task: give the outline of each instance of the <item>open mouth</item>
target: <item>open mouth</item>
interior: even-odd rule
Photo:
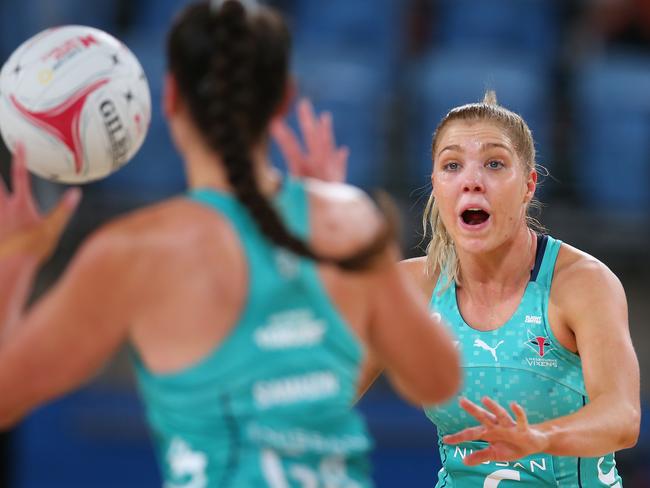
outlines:
[[[484,210],[480,209],[468,209],[462,212],[461,217],[464,223],[470,226],[479,225],[485,222],[490,218],[490,214]]]

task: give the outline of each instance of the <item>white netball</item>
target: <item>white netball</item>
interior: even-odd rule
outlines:
[[[34,36],[18,47],[4,64],[0,73],[0,130],[5,143],[12,152],[20,142],[25,148],[27,166],[30,171],[49,180],[77,184],[100,179],[114,172],[128,162],[136,153],[144,141],[149,126],[151,114],[151,99],[148,84],[140,63],[127,47],[109,34],[94,28],[83,26],[64,26],[46,30]]]

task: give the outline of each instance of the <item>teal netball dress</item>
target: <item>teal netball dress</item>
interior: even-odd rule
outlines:
[[[220,345],[198,364],[173,374],[154,374],[135,356],[136,374],[154,438],[166,488],[291,488],[295,487],[360,488],[370,486],[367,453],[371,446],[363,421],[352,409],[362,354],[361,346],[328,297],[312,261],[301,259],[271,244],[260,232],[247,211],[233,196],[206,189],[191,191],[190,198],[213,209],[228,219],[237,233],[245,253],[249,271],[249,287],[245,307],[236,325]],[[275,200],[276,207],[294,234],[307,238],[309,230],[308,199],[304,187],[296,181],[286,180]]]
[[[493,331],[478,331],[465,323],[457,306],[455,282],[445,289],[443,277],[438,280],[430,302],[431,309],[440,314],[457,339],[464,372],[464,386],[459,394],[479,404],[482,396],[490,396],[507,409],[513,400],[525,408],[530,424],[570,414],[581,408],[589,401],[585,388],[580,357],[562,346],[553,334],[548,319],[548,304],[555,263],[562,242],[547,236],[538,236],[537,255],[531,277],[517,310],[505,324]],[[560,457],[543,454],[536,454],[511,462],[490,462],[470,467],[461,462],[468,453],[486,447],[486,442],[469,442],[457,445],[445,445],[441,437],[478,424],[476,420],[459,407],[458,397],[443,405],[424,409],[427,415],[437,427],[439,450],[442,464],[436,488],[465,488],[484,487],[488,488],[551,487],[582,488],[605,487],[620,488],[622,483],[616,469],[613,453],[597,458]]]

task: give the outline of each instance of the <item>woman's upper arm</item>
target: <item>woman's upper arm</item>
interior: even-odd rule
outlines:
[[[128,296],[129,283],[128,274],[122,263],[124,259],[115,253],[106,234],[101,234],[91,239],[81,248],[57,283],[22,316],[10,333],[5,336],[0,344],[0,391],[12,393],[0,396],[0,422],[4,425],[14,422],[37,405],[74,388],[87,379],[107,360],[126,337],[128,309],[131,301]]]
[[[630,335],[628,321],[627,302],[623,287],[619,280],[606,266],[594,259],[585,257],[580,259],[566,269],[559,277],[559,282],[554,294],[567,325],[575,335],[579,354],[581,358],[584,378],[587,391],[591,401],[602,395],[610,395],[617,400],[618,405],[638,410],[640,391],[639,366]]]

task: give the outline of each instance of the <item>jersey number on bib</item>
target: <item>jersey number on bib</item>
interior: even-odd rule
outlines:
[[[483,488],[497,488],[501,480],[507,480],[520,481],[520,474],[518,471],[507,469],[500,469],[489,474],[486,478],[484,482]]]
[[[344,459],[338,456],[333,456],[323,459],[316,470],[305,464],[293,463],[285,470],[279,456],[274,451],[266,449],[262,452],[261,457],[262,472],[270,488],[288,488],[293,485],[288,480],[299,483],[300,488],[361,488],[359,484],[349,478],[346,472]]]

